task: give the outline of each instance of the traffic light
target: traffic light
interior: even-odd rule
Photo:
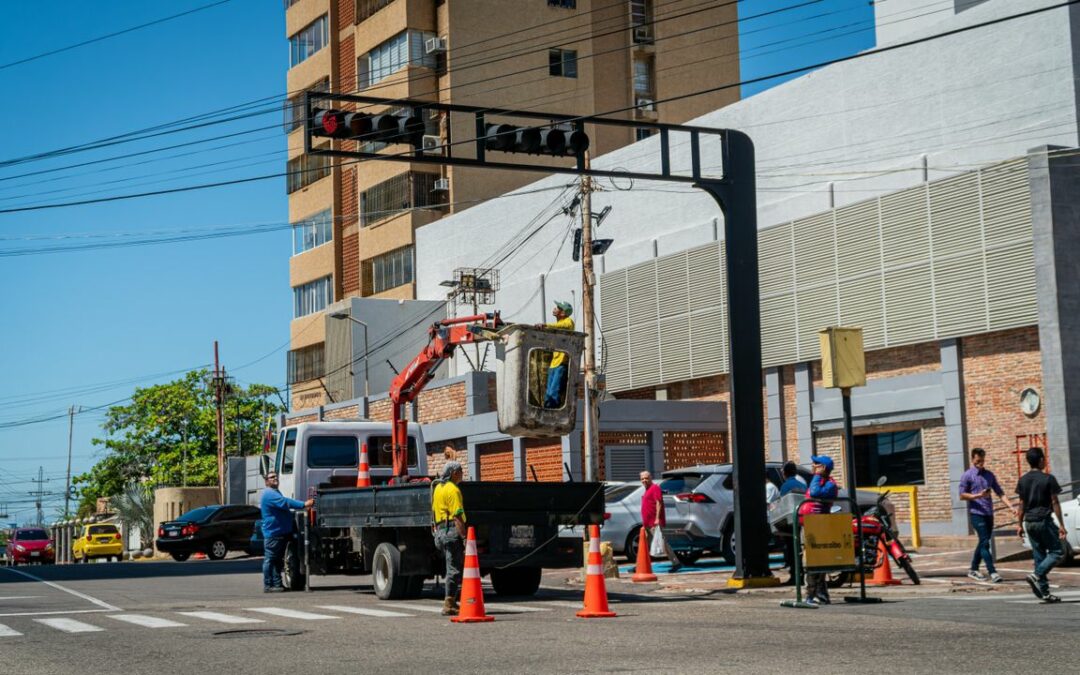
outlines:
[[[418,148],[422,145],[424,126],[422,119],[411,111],[400,113],[382,113],[373,115],[368,113],[351,112],[329,109],[315,109],[313,135],[323,137],[389,143],[406,143]]]
[[[577,130],[568,131],[553,127],[540,128],[534,127],[520,127],[508,124],[487,124],[483,147],[489,150],[558,156],[580,156],[589,148],[589,138],[584,132]]]

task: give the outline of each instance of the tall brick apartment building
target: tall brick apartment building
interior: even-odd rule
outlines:
[[[369,162],[361,165],[333,165],[327,157],[303,154],[302,92],[311,89],[484,106],[589,114],[619,110],[622,118],[681,122],[739,99],[738,87],[668,103],[653,102],[689,93],[704,84],[730,83],[740,78],[736,3],[703,3],[684,0],[378,0],[285,0],[287,36],[290,44],[287,117],[289,217],[295,232],[289,279],[295,298],[287,375],[300,408],[323,396],[325,367],[325,307],[350,297],[415,298],[414,231],[436,220],[536,179],[538,175],[482,173],[468,168],[439,169],[420,165]],[[645,131],[628,128],[592,133],[592,152],[603,153],[640,139]],[[448,129],[444,119],[428,118],[426,134],[442,139],[470,137],[471,129]],[[349,149],[354,141],[334,141]]]

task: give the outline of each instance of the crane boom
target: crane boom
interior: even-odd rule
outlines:
[[[405,414],[405,405],[414,401],[430,380],[434,378],[435,371],[446,359],[451,357],[458,346],[498,339],[496,331],[504,326],[498,311],[462,317],[443,319],[429,326],[429,342],[394,379],[390,387],[389,394],[392,405],[392,450],[394,483],[401,483],[407,478],[408,468],[408,421]]]

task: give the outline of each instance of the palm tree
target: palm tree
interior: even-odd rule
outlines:
[[[140,536],[140,549],[147,548],[153,542],[153,512],[154,500],[153,491],[148,483],[132,482],[127,484],[122,492],[111,500],[111,506],[121,522],[125,523],[128,527],[137,526]]]

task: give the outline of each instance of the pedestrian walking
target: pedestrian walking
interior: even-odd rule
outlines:
[[[442,615],[451,616],[459,612],[458,596],[462,579],[466,530],[466,519],[461,491],[457,484],[463,480],[463,468],[459,462],[453,460],[446,463],[441,474],[441,481],[435,486],[432,496],[433,526],[433,535],[436,548],[443,552],[445,560],[445,591]]]
[[[558,409],[562,407],[564,399],[564,391],[567,380],[567,353],[560,351],[555,351],[549,364],[546,389],[543,407],[547,409]],[[564,301],[556,301],[552,314],[555,319],[553,323],[541,324],[541,327],[571,331],[575,330],[575,324],[571,316],[573,309],[572,305]]]
[[[806,492],[806,497],[820,501],[808,501],[802,504],[799,510],[800,517],[810,514],[830,513],[831,501],[837,498],[839,489],[837,484],[831,477],[831,473],[834,467],[833,460],[826,456],[811,456],[814,475]],[[811,604],[831,604],[825,573],[807,573],[806,578],[806,586],[807,602]]]
[[[1045,471],[1046,461],[1044,450],[1039,447],[1031,447],[1025,455],[1031,469],[1019,479],[1016,490],[1019,496],[1018,523],[1017,532],[1022,538],[1025,532],[1033,554],[1034,571],[1025,577],[1037,597],[1048,603],[1058,603],[1061,599],[1050,592],[1048,574],[1062,557],[1062,540],[1066,535],[1058,495],[1063,491],[1054,475]]]
[[[670,571],[677,572],[682,566],[674,552],[662,534],[655,531],[657,527],[662,529],[666,524],[665,510],[662,491],[658,483],[653,482],[650,471],[641,471],[640,480],[645,489],[642,499],[641,507],[642,525],[646,532],[651,552],[653,539],[659,534],[661,538],[665,555],[671,564]]]
[[[971,467],[962,475],[959,485],[960,499],[966,502],[971,526],[978,536],[978,542],[974,551],[970,568],[967,576],[978,581],[989,580],[995,584],[1004,581],[996,570],[990,544],[994,526],[994,509],[992,493],[996,494],[1015,517],[1016,509],[1005,494],[993,472],[985,468],[986,452],[981,448],[973,448],[970,453]],[[980,562],[985,564],[988,577],[979,572]]]
[[[282,592],[286,590],[283,585],[281,575],[283,567],[285,550],[294,530],[294,521],[291,510],[308,509],[315,503],[313,499],[302,502],[283,496],[278,489],[279,483],[276,472],[271,471],[264,477],[265,487],[260,499],[261,526],[264,542],[263,576],[264,592]]]

